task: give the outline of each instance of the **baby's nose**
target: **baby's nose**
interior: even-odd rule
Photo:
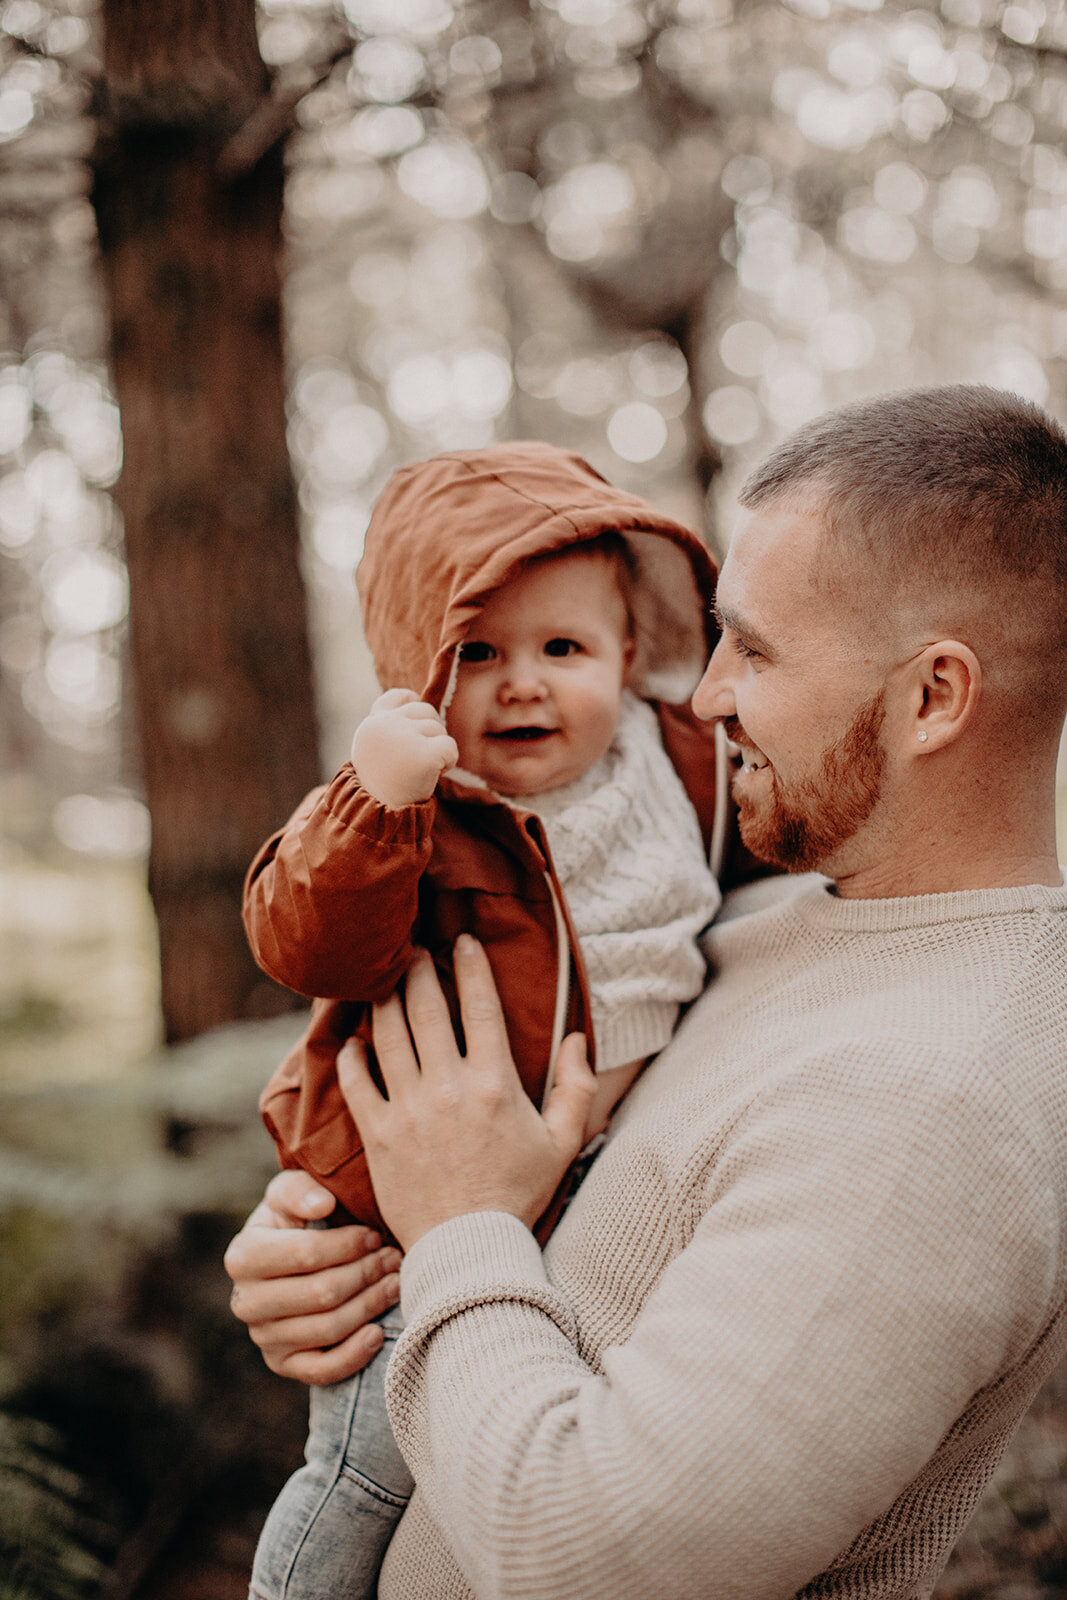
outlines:
[[[547,691],[543,676],[534,663],[515,663],[503,678],[500,688],[501,695],[506,699],[539,699],[544,697]]]

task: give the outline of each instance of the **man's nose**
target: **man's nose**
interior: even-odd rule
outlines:
[[[736,715],[736,704],[733,687],[727,664],[725,641],[720,640],[712,654],[701,680],[693,694],[691,703],[694,712],[700,719],[708,721]]]

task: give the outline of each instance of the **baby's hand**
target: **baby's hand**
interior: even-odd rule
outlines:
[[[391,689],[380,696],[356,731],[352,746],[352,763],[364,787],[379,802],[395,810],[431,797],[441,772],[458,763],[458,749],[436,709],[406,689]]]

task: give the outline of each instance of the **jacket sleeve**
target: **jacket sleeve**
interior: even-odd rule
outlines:
[[[382,805],[363,789],[352,766],[346,763],[327,787],[311,791],[281,831],[268,840],[251,865],[245,881],[242,916],[253,953],[262,970],[287,987],[308,996],[347,1001],[379,1001],[391,994],[413,958],[412,930],[417,919],[419,883],[431,857],[431,833],[436,807],[434,799],[395,811]]]
[[[792,1133],[811,1088],[799,1074],[741,1130],[730,1153],[691,1201],[696,1214],[692,1236],[648,1291],[625,1341],[607,1348],[595,1367],[584,1358],[574,1309],[549,1276],[534,1241],[515,1217],[482,1211],[446,1222],[417,1241],[401,1273],[406,1327],[388,1370],[391,1424],[419,1487],[387,1558],[380,1594],[393,1600],[419,1560],[461,1572],[478,1597],[604,1600],[635,1593],[677,1600],[784,1600],[823,1570],[888,1510],[941,1446],[952,1478],[953,1425],[975,1395],[1034,1349],[1055,1308],[1049,1169],[1019,1153],[1009,1158],[998,1136],[1014,1112],[1006,1096],[981,1123],[947,1093],[932,1119],[909,1117],[908,1072],[902,1067],[899,1115],[888,1124],[873,1095],[825,1107],[824,1137],[800,1145]],[[848,1101],[845,1072],[827,1092]],[[868,1114],[864,1138],[849,1113]]]

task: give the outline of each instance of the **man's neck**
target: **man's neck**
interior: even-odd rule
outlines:
[[[838,895],[843,898],[886,898],[982,889],[1018,887],[1035,884],[1056,887],[1062,886],[1063,878],[1055,852],[1006,855],[999,860],[983,859],[965,864],[946,861],[903,863],[881,863],[849,873],[834,875]]]
[[[1055,770],[1010,789],[985,782],[967,787],[965,781],[915,798],[912,804],[883,812],[866,837],[858,836],[822,869],[836,881],[838,895],[847,898],[881,898],[1030,885],[1059,886],[1063,880],[1058,861],[1055,812]]]

